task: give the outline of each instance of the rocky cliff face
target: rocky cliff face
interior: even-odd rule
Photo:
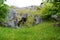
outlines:
[[[6,19],[6,21],[1,23],[3,26],[12,27],[17,27],[15,26],[16,22],[15,24],[16,18],[16,10],[12,8],[10,8],[9,13]]]
[[[7,16],[7,20],[8,20],[6,25],[8,25],[8,27],[14,27],[15,28],[15,27],[18,27],[18,25],[17,25],[18,23],[21,20],[22,17],[26,17],[26,15],[25,14],[27,14],[28,20],[27,20],[28,22],[27,22],[27,26],[30,23],[30,24],[34,22],[35,24],[38,24],[42,22],[42,18],[38,16],[36,13],[37,16],[34,15],[33,13],[31,12],[32,10],[36,10],[38,6],[29,6],[30,7],[18,8],[18,7],[10,8],[9,16]],[[23,10],[23,12],[21,13],[21,10]],[[30,19],[31,17],[33,20]],[[30,9],[30,11],[27,10]],[[26,9],[28,12],[26,12]],[[6,23],[3,23],[3,25]],[[18,12],[19,11],[19,12]],[[24,13],[23,13],[24,12]],[[30,19],[30,20],[29,20]]]

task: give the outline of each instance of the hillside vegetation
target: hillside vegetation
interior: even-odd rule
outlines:
[[[9,13],[9,9],[10,7],[8,5],[4,4],[4,2],[5,0],[2,1],[2,0],[0,2],[2,4],[0,5],[0,40],[60,40],[60,0],[53,0],[53,1],[52,0],[51,1],[50,0],[46,0],[45,1],[43,0],[43,3],[42,4],[43,6],[39,6],[39,7],[38,6],[36,10],[31,10],[31,9],[21,10],[18,8],[18,10],[17,9],[15,13],[17,12],[17,13],[20,13],[17,15],[18,17],[21,16],[21,15],[26,13],[29,14],[30,16],[28,16],[27,21],[23,24],[23,23],[19,23],[19,24],[21,24],[21,26],[18,26],[18,27],[14,26],[14,28],[13,27],[12,28],[10,27],[11,25],[7,24],[8,26],[7,27],[5,25],[2,24],[2,22],[5,22],[6,21],[6,22],[9,22],[7,20],[5,20]],[[33,25],[33,23],[36,21],[36,19],[34,20],[34,16],[37,15],[39,17],[39,21],[40,23],[36,24]],[[15,16],[14,16],[14,19],[16,20],[16,19],[20,19],[16,17],[16,19],[15,19]],[[41,20],[43,20],[43,22],[40,22]],[[17,25],[18,23],[16,22]],[[22,18],[21,20],[23,20]],[[40,18],[40,17],[42,17]],[[43,18],[41,19],[41,18]],[[13,14],[13,13],[12,13]],[[19,16],[18,16],[19,15]],[[53,16],[53,17],[52,16]],[[10,20],[11,21],[11,20]],[[14,22],[14,21],[13,21]],[[19,22],[19,21],[18,21]],[[22,21],[23,22],[23,21]],[[5,26],[5,27],[4,27]]]
[[[30,28],[25,28],[19,29],[7,28],[0,27],[0,40],[60,40],[60,27],[53,26],[52,24],[55,24],[51,22],[44,22],[44,23],[34,26]]]

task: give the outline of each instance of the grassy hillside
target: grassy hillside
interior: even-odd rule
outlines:
[[[51,25],[54,24],[50,22],[46,22],[41,24],[40,24],[36,26],[29,28],[16,29],[10,28],[6,28],[0,27],[0,40],[60,40],[60,27],[55,27]]]

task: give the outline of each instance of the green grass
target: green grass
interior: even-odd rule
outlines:
[[[10,28],[6,28],[0,27],[0,40],[60,40],[60,27],[55,27],[51,25],[54,24],[50,22],[46,22],[41,24],[40,24],[36,26],[29,28],[16,29]]]

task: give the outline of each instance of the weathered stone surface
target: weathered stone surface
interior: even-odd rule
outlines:
[[[8,26],[12,27],[16,27],[16,22],[17,24],[16,17],[16,10],[14,9],[10,9],[9,16],[7,16],[8,24]]]
[[[34,24],[38,24],[43,22],[42,17],[40,17],[37,15],[35,15],[34,18]]]
[[[1,26],[7,27],[8,25],[9,24],[5,22],[1,22],[1,24],[0,22]]]
[[[21,23],[24,24],[27,20],[27,18],[28,14],[22,14],[21,18],[22,19],[18,21],[18,26],[22,25],[21,24]]]
[[[10,9],[9,16],[7,16],[6,21],[7,19],[7,23],[4,23],[2,24],[8,27],[10,27],[17,28],[19,23],[19,26],[22,21],[24,24],[27,20],[27,17],[31,16],[31,15],[30,11],[29,13],[21,14],[23,15],[17,14],[15,9]],[[34,18],[34,23],[35,25],[43,22],[42,17],[37,15],[35,15]],[[22,20],[19,19],[20,17],[21,19]],[[19,15],[19,16],[18,17],[18,15]],[[17,17],[16,18],[16,16],[17,16]],[[26,19],[23,19],[24,18]],[[19,22],[20,20],[20,23]]]
[[[53,15],[50,17],[56,21],[60,21],[60,19],[57,15]]]

